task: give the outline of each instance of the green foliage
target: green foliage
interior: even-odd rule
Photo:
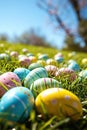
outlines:
[[[81,119],[77,121],[74,121],[69,118],[68,117],[60,120],[55,116],[48,118],[50,117],[47,117],[43,118],[40,114],[39,116],[35,110],[34,109],[31,113],[29,118],[25,123],[21,124],[14,122],[8,121],[4,119],[0,119],[0,130],[86,130],[87,128],[87,79],[80,79],[79,77],[74,81],[72,82],[67,79],[67,77],[62,77],[64,78],[58,77],[60,78],[56,79],[62,83],[62,87],[71,91],[79,97],[81,101],[83,108],[83,115]],[[33,55],[37,55],[37,53],[43,53],[48,54],[49,58],[53,58],[56,53],[61,52],[56,49],[52,48],[38,47],[38,48],[35,46],[31,46],[19,44],[13,45],[15,44],[9,43],[4,42],[4,47],[0,47],[0,53],[6,52],[6,50],[13,51],[17,51],[20,53],[18,54],[23,54],[22,49],[25,48],[26,48],[30,51],[28,52],[35,54]],[[16,68],[20,66],[18,60],[14,58],[11,58],[9,61],[5,60],[0,60],[0,74],[1,74],[8,71],[12,71]],[[71,52],[69,51],[61,51],[64,56],[64,62],[59,64],[58,65],[59,68],[63,67],[68,64],[66,62],[72,58],[78,62],[78,63],[81,67],[81,69],[85,69],[86,68],[83,64],[82,66],[81,60],[85,57],[87,57],[87,54],[85,53],[79,53],[78,51],[77,55],[70,58],[68,55]],[[2,43],[1,41],[1,43],[0,46]]]

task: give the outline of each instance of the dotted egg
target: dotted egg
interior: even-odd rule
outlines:
[[[69,117],[75,120],[81,119],[80,118],[82,115],[82,107],[81,103],[79,99],[76,95],[69,91],[65,89],[61,88],[50,88],[48,89],[47,89],[42,92],[36,97],[35,104],[36,108],[38,113],[42,114],[44,116],[46,114],[48,114],[50,116],[54,116],[54,115],[58,116],[59,119],[66,117]],[[44,112],[45,110],[45,114]]]

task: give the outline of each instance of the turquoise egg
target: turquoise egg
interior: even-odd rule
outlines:
[[[58,63],[62,63],[64,60],[64,58],[62,57],[55,57],[55,59]]]
[[[20,79],[22,81],[23,81],[30,71],[29,69],[23,68],[16,68],[14,71],[15,75],[16,73],[17,75]]]
[[[28,68],[30,70],[32,70],[36,68],[43,67],[41,64],[37,63],[31,63]]]
[[[77,63],[73,62],[72,63],[68,65],[68,68],[75,71],[80,71],[80,67]]]
[[[45,61],[49,58],[47,54],[43,54],[39,55],[38,59],[41,60],[45,60]]]
[[[30,89],[32,92],[35,98],[40,92],[41,92],[46,89],[56,87],[61,87],[62,86],[61,83],[56,80],[52,78],[42,78],[35,80],[34,83],[31,84]]]
[[[22,87],[15,87],[17,88],[13,88],[9,90],[9,91],[5,93],[1,99],[0,106],[0,116],[1,118],[16,122],[21,122],[19,123],[25,122],[28,118],[33,108],[34,104],[34,98],[32,93],[28,88]]]
[[[24,80],[24,86],[30,88],[31,84],[36,80],[40,78],[47,77],[48,77],[48,74],[45,68],[41,67],[40,67],[38,68],[37,68],[33,70],[28,74]]]

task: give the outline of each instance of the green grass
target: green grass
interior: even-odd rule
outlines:
[[[78,77],[75,81],[71,82],[66,78],[68,77],[63,77],[61,80],[60,76],[57,80],[61,82],[63,87],[63,88],[67,89],[71,91],[78,96],[81,101],[83,108],[83,115],[81,119],[77,121],[74,121],[69,118],[66,118],[59,120],[58,119],[56,116],[48,118],[47,116],[44,120],[40,114],[39,116],[35,110],[32,111],[30,116],[28,120],[25,123],[21,124],[5,120],[6,119],[0,119],[0,130],[86,130],[87,128],[87,79],[82,79],[81,81]],[[72,59],[76,60],[79,65],[80,65],[81,69],[82,70],[87,68],[87,65],[82,65],[81,60],[86,57],[87,59],[87,54],[85,53],[77,53],[76,56],[70,57],[67,55],[71,52],[69,51],[60,51],[56,49],[52,48],[50,48],[31,46],[20,44],[15,44],[15,45],[11,43],[2,42],[0,42],[0,45],[3,43],[4,45],[4,47],[0,46],[0,51],[0,53],[5,53],[5,52],[9,54],[7,50],[12,51],[18,51],[19,54],[23,54],[22,50],[23,48],[27,48],[29,51],[29,53],[33,53],[36,57],[37,55],[37,53],[43,53],[48,54],[49,58],[53,58],[56,53],[60,52],[63,54],[64,58],[64,62],[58,65],[59,68],[66,66],[68,64],[68,60]],[[0,61],[0,74],[4,74],[3,73],[8,71],[12,71],[16,68],[20,66],[18,60],[14,58],[9,59],[11,60],[5,60],[7,59],[1,60]]]

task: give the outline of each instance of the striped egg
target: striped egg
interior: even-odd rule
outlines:
[[[31,63],[28,68],[30,70],[32,70],[36,68],[42,67],[42,65],[38,63]]]
[[[27,75],[30,71],[31,70],[21,67],[20,68],[16,68],[14,71],[14,72],[20,79],[22,83],[23,81]]]
[[[0,97],[7,91],[12,88],[17,86],[21,86],[21,82],[18,76],[13,72],[5,72],[7,73],[2,73],[4,74],[0,75]]]
[[[37,68],[33,70],[25,77],[24,82],[24,86],[30,88],[31,84],[36,80],[40,78],[47,77],[48,77],[48,74],[45,68],[41,67],[40,67],[38,68]]]
[[[48,114],[48,116],[54,116],[54,115],[58,116],[58,120],[59,119],[66,117],[69,117],[74,120],[76,120],[80,119],[80,118],[82,115],[82,107],[81,103],[79,99],[76,95],[69,91],[65,89],[61,88],[51,88],[47,89],[42,92],[37,96],[35,101],[35,105],[37,112],[43,115],[44,116]]]
[[[20,86],[22,87],[18,87],[10,89],[9,91],[5,93],[1,99],[0,106],[0,118],[3,118],[11,121],[18,122],[22,123],[23,122],[27,120],[29,116],[31,111],[32,111],[34,104],[34,98],[32,92],[27,88]]]
[[[35,80],[34,83],[31,84],[30,89],[32,92],[34,96],[35,97],[41,92],[46,89],[48,88],[57,87],[61,87],[60,81],[59,83],[57,80],[56,80],[52,78],[42,78]]]

